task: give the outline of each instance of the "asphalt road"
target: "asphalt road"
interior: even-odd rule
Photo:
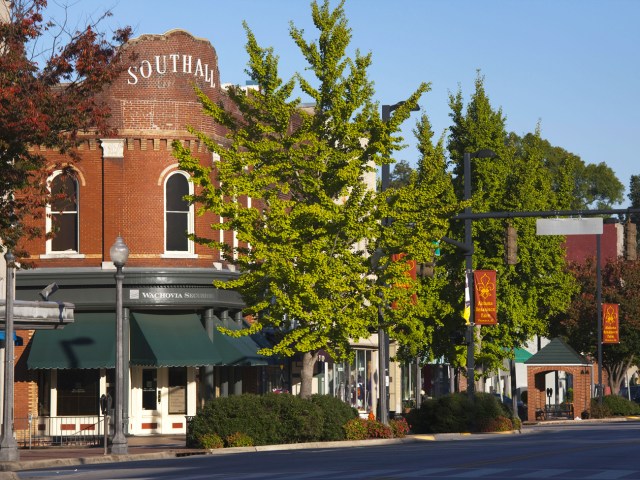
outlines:
[[[290,450],[190,457],[173,459],[81,466],[40,471],[25,471],[18,473],[21,479],[185,479],[334,479],[399,479],[410,478],[433,479],[575,479],[587,480],[640,479],[640,422],[592,423],[577,423],[528,428],[525,433],[512,435],[483,435],[457,436],[450,439],[401,444],[333,449]]]

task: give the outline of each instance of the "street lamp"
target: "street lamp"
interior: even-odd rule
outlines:
[[[467,393],[472,400],[475,393],[475,327],[474,316],[475,312],[473,280],[473,253],[474,247],[472,235],[472,221],[471,217],[472,209],[470,205],[465,208],[465,239],[464,243],[465,263],[466,284],[469,290],[470,315],[467,330]],[[464,194],[464,200],[470,201],[472,197],[471,178],[471,158],[489,158],[497,156],[491,149],[482,149],[473,153],[465,152],[463,158]]]
[[[110,249],[110,257],[116,268],[115,278],[116,282],[116,351],[115,374],[115,406],[114,425],[115,429],[111,447],[111,454],[127,454],[128,449],[127,440],[123,428],[124,384],[124,347],[122,287],[124,277],[123,268],[128,258],[129,250],[123,239],[119,235]]]
[[[14,291],[15,269],[15,255],[8,249],[4,256],[6,263],[6,283],[5,316],[5,353],[4,376],[4,397],[2,419],[2,434],[0,440],[0,461],[15,461],[19,460],[19,453],[17,443],[14,437],[13,427],[14,385],[14,344],[13,340],[14,330]]]
[[[387,397],[388,393],[387,389],[389,358],[389,339],[384,324],[384,315],[381,307],[378,313],[379,318],[378,339],[378,361],[380,374],[379,375],[379,387],[378,391],[379,397],[379,414],[378,419],[381,423],[388,424],[388,404]],[[387,190],[390,183],[390,165],[386,163],[381,166],[381,192]],[[390,119],[391,113],[405,103],[403,100],[393,105],[382,105],[382,119],[386,124]],[[416,105],[411,111],[420,111],[419,106]],[[387,225],[386,220],[384,225]]]

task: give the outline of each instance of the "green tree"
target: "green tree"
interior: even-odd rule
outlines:
[[[618,179],[612,169],[603,162],[596,164],[586,164],[579,156],[567,151],[563,148],[551,145],[549,141],[540,139],[538,133],[529,133],[520,138],[516,134],[511,134],[512,143],[520,150],[524,149],[530,142],[537,143],[543,154],[545,167],[549,169],[552,175],[552,184],[555,192],[563,188],[563,182],[568,181],[572,188],[572,200],[568,207],[570,209],[585,209],[590,208],[609,209],[623,200],[624,186]]]
[[[488,269],[497,271],[498,326],[476,327],[476,360],[480,376],[501,367],[503,360],[511,355],[513,348],[521,346],[535,335],[545,335],[548,331],[548,318],[567,309],[574,287],[573,277],[564,271],[564,254],[561,237],[537,237],[534,219],[514,218],[507,222],[499,219],[474,220],[472,226],[474,244],[473,269]],[[505,119],[501,111],[493,109],[484,89],[483,77],[478,75],[471,99],[465,111],[461,93],[449,96],[453,122],[448,147],[456,176],[455,181],[458,195],[462,196],[463,174],[463,153],[489,148],[497,154],[494,158],[473,160],[472,165],[472,207],[474,212],[485,212],[547,210],[566,208],[570,196],[565,188],[556,193],[553,188],[553,177],[544,164],[544,150],[538,133],[519,150],[505,131]],[[515,227],[518,235],[518,264],[505,266],[504,235],[506,222]],[[463,276],[464,269],[461,254],[448,260],[451,275]],[[459,306],[456,312],[461,312],[463,288],[457,290],[447,289],[442,293]],[[463,224],[455,224],[454,235],[462,240]],[[456,313],[450,321],[462,327],[462,318]]]
[[[398,130],[429,86],[423,83],[385,123],[380,117],[379,106],[372,101],[373,87],[367,76],[372,54],[345,56],[351,37],[342,2],[332,11],[327,0],[322,5],[312,2],[312,19],[320,34],[316,43],[304,40],[302,31],[291,24],[290,33],[315,78],[308,79],[299,74],[284,83],[278,75],[278,58],[271,48],[261,48],[247,25],[248,73],[260,88],[247,92],[230,87],[227,102],[215,103],[198,91],[205,112],[226,129],[226,139],[210,138],[194,129],[190,130],[222,158],[214,167],[203,165],[177,142],[173,150],[183,169],[191,172],[198,190],[191,199],[201,210],[218,214],[223,220],[211,228],[236,231],[239,247],[206,238],[195,239],[220,250],[227,262],[238,266],[239,276],[232,281],[215,283],[218,288],[235,289],[242,295],[255,322],[249,329],[225,334],[242,335],[273,328],[280,333],[277,343],[262,353],[289,356],[302,354],[301,396],[310,396],[313,367],[320,349],[327,350],[335,361],[350,356],[350,341],[368,337],[379,325],[379,310],[391,330],[416,331],[413,298],[417,285],[407,275],[406,261],[392,261],[390,253],[403,253],[408,261],[422,262],[430,253],[427,240],[443,235],[453,208],[420,211],[421,205],[433,197],[425,184],[413,188],[417,196],[411,200],[404,189],[375,192],[375,167],[393,162],[392,153],[402,145]],[[313,112],[308,112],[292,94],[296,84],[314,101]],[[251,197],[251,204],[239,200]]]
[[[633,175],[630,177],[628,198],[631,203],[630,207],[636,209],[640,209],[640,175]],[[640,214],[631,214],[631,221],[634,223],[640,223]]]
[[[414,171],[406,160],[400,160],[394,165],[392,170],[390,176],[389,188],[397,188],[406,185],[410,182],[410,177],[413,172]]]
[[[602,345],[603,366],[609,377],[609,385],[613,392],[618,392],[621,383],[630,367],[638,364],[638,354],[640,347],[640,261],[626,261],[620,258],[609,262],[602,268],[602,303],[619,304],[620,343]],[[597,359],[597,351],[596,284],[596,275],[595,260],[592,256],[583,263],[570,265],[570,269],[581,289],[573,296],[571,307],[566,314],[559,317],[553,322],[552,334],[563,336],[574,349]]]

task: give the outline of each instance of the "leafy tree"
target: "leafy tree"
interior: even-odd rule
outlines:
[[[194,129],[190,130],[221,157],[214,170],[191,156],[177,141],[173,148],[182,168],[190,172],[199,188],[191,200],[200,206],[198,210],[214,212],[222,218],[212,229],[236,231],[239,247],[205,237],[196,239],[220,250],[226,261],[237,266],[240,275],[230,282],[217,282],[216,287],[236,289],[242,295],[255,322],[245,331],[225,332],[231,335],[251,334],[266,329],[280,332],[277,343],[263,353],[287,356],[302,354],[301,396],[310,396],[313,367],[322,348],[337,360],[349,357],[351,341],[368,337],[379,326],[387,327],[393,335],[415,338],[419,329],[414,298],[417,285],[407,274],[407,262],[391,260],[391,253],[404,254],[407,261],[423,262],[431,253],[429,241],[445,233],[449,217],[456,206],[427,205],[442,187],[438,184],[432,192],[426,183],[416,178],[409,190],[398,189],[376,192],[370,179],[377,166],[393,162],[392,153],[400,147],[399,126],[429,86],[423,83],[385,123],[380,119],[379,106],[372,101],[373,87],[367,76],[372,54],[345,56],[351,37],[342,2],[332,11],[327,0],[321,5],[311,3],[313,21],[320,34],[316,43],[304,40],[302,31],[291,25],[290,33],[315,78],[311,81],[299,73],[285,83],[278,75],[278,58],[270,48],[261,48],[247,25],[248,73],[260,89],[248,92],[230,87],[227,101],[217,104],[198,91],[205,112],[226,129],[226,139],[210,138]],[[316,103],[310,114],[292,94],[296,84]]]
[[[45,161],[38,148],[55,149],[70,156],[75,155],[73,150],[79,132],[91,130],[106,133],[108,111],[97,99],[96,94],[118,74],[119,46],[128,39],[130,31],[126,29],[117,31],[110,43],[96,29],[96,25],[87,25],[82,31],[66,32],[64,28],[43,20],[42,13],[47,4],[46,0],[16,0],[11,2],[7,21],[0,21],[0,153],[0,235],[5,245],[12,249],[23,234],[35,235],[41,233],[36,229],[25,230],[18,220],[33,215],[42,215],[42,207],[47,201]],[[32,56],[33,46],[42,43],[48,34],[54,35],[49,51],[44,50],[37,58]]]
[[[558,191],[563,188],[563,182],[568,181],[572,187],[572,200],[567,208],[575,210],[591,208],[604,209],[611,209],[615,203],[620,203],[623,199],[624,186],[618,179],[612,169],[603,162],[596,164],[586,164],[579,156],[567,151],[563,148],[551,145],[547,140],[540,139],[538,133],[529,133],[520,138],[516,134],[511,134],[511,141],[521,151],[530,143],[537,143],[543,154],[544,164],[551,172],[554,191]]]
[[[619,304],[620,344],[606,344],[602,346],[603,368],[607,371],[612,391],[617,392],[628,368],[639,363],[637,353],[640,349],[640,285],[640,261],[626,261],[621,258],[606,264],[602,269],[602,302]],[[597,358],[597,349],[596,286],[596,260],[592,257],[583,262],[571,264],[570,269],[581,288],[573,297],[572,304],[566,315],[560,316],[553,324],[552,334],[562,335],[573,348],[593,358]]]
[[[640,209],[640,175],[632,175],[630,178],[628,199],[629,199],[631,203],[630,207],[636,209]],[[640,214],[631,214],[631,221],[634,223],[640,223]]]
[[[406,160],[399,160],[394,166],[391,172],[390,177],[389,188],[397,188],[406,185],[410,182],[410,177],[413,172],[414,171]]]
[[[512,218],[508,222],[498,219],[473,220],[472,233],[474,244],[474,269],[489,269],[497,271],[498,326],[476,327],[475,354],[480,376],[501,367],[504,359],[508,358],[514,348],[522,345],[533,336],[547,334],[549,316],[565,311],[575,287],[572,278],[564,269],[564,254],[561,237],[538,237],[535,231],[535,220],[524,218]],[[497,154],[494,158],[472,160],[472,208],[474,212],[551,210],[568,208],[569,196],[566,187],[555,192],[553,188],[553,176],[544,164],[544,149],[538,133],[518,150],[505,131],[505,119],[501,111],[493,109],[484,89],[483,78],[478,74],[473,94],[465,112],[461,92],[450,96],[453,123],[448,146],[454,169],[457,194],[462,197],[463,175],[463,153],[489,148]],[[505,252],[504,239],[506,222],[516,227],[518,238],[518,264],[504,265]],[[461,251],[447,259],[450,276],[464,277]],[[461,284],[458,290],[445,289],[442,294],[458,307],[456,312],[462,312],[463,289]],[[454,224],[454,238],[463,239],[463,224]],[[463,321],[460,314],[456,313],[449,321],[461,328]]]

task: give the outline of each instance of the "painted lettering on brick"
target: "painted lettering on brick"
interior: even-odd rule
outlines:
[[[127,71],[128,75],[127,82],[130,85],[138,85],[142,79],[148,79],[154,76],[162,76],[170,74],[177,74],[188,75],[201,78],[212,88],[215,88],[214,75],[214,70],[210,68],[209,64],[205,62],[200,58],[185,54],[174,53],[166,55],[156,55],[149,59],[144,59],[140,61],[138,65],[133,65],[129,67]]]

